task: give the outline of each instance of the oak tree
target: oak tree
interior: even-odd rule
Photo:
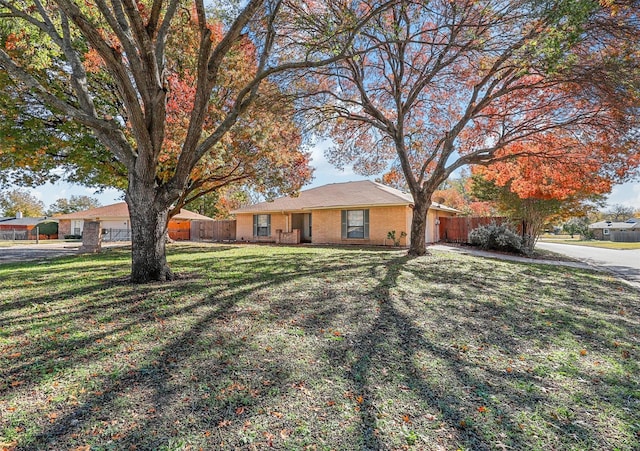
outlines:
[[[639,122],[633,109],[638,107],[638,29],[637,2],[491,0],[471,1],[408,1],[400,1],[368,24],[353,42],[353,56],[316,71],[325,89],[308,108],[329,124],[335,143],[328,156],[337,165],[351,164],[359,173],[372,174],[390,170],[403,178],[414,199],[410,255],[426,254],[425,239],[426,216],[433,194],[444,180],[463,166],[488,164],[501,158],[500,150],[519,142],[535,143],[539,136],[559,131],[574,135],[585,147],[603,131],[609,132],[610,157],[629,162],[629,168],[638,163],[631,133]]]
[[[307,154],[293,152],[301,138],[294,124],[272,127],[277,115],[287,119],[291,107],[279,93],[306,68],[323,66],[346,56],[354,35],[386,2],[364,11],[346,8],[342,1],[249,0],[223,18],[209,15],[203,0],[112,0],[51,0],[0,0],[0,67],[8,76],[15,97],[29,104],[28,113],[66,124],[71,123],[89,130],[126,179],[126,195],[132,226],[132,282],[172,279],[165,252],[169,216],[185,204],[247,174],[258,188],[275,182],[293,189],[308,176]],[[57,139],[70,139],[58,126]]]
[[[0,191],[0,215],[8,217],[15,217],[19,212],[25,217],[40,217],[44,215],[44,203],[26,190],[20,189],[14,189],[12,190]]]
[[[47,216],[52,216],[58,214],[65,214],[77,212],[93,208],[96,208],[101,206],[100,202],[96,199],[85,195],[72,195],[68,198],[60,198],[50,205],[47,211]]]

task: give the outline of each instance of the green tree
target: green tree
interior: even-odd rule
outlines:
[[[571,238],[574,238],[575,235],[579,235],[584,238],[588,237],[590,236],[590,232],[588,227],[590,223],[589,218],[585,216],[579,217],[573,217],[568,220],[563,224],[562,228],[566,233],[570,234]]]
[[[44,216],[44,203],[24,189],[14,189],[11,190],[0,192],[0,211],[3,216],[14,217],[20,212],[25,217],[39,217]]]
[[[73,195],[68,198],[60,198],[50,205],[47,211],[47,216],[52,216],[58,214],[68,214],[93,208],[100,207],[101,203],[97,199],[83,195]]]

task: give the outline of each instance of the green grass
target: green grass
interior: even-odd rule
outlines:
[[[561,239],[542,239],[540,240],[552,243],[566,244],[591,247],[613,249],[625,250],[629,250],[640,249],[640,242],[618,242],[594,240]]]
[[[640,444],[639,292],[605,274],[574,269],[505,262],[443,252],[411,260],[400,250],[262,246],[174,245],[168,259],[181,278],[173,282],[136,286],[128,284],[129,257],[125,249],[55,260],[45,264],[0,265],[0,448],[27,450],[110,450],[263,449],[299,450],[416,449],[639,450]]]

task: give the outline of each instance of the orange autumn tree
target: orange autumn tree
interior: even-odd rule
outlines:
[[[521,142],[506,147],[500,151],[498,160],[487,166],[477,166],[473,168],[472,192],[481,200],[496,202],[501,213],[522,222],[524,252],[531,253],[544,226],[548,221],[583,214],[596,207],[606,193],[611,191],[613,183],[633,174],[629,167],[630,161],[616,158],[614,145],[621,144],[609,142],[604,132],[586,144],[569,135],[549,134],[538,137],[535,141]]]
[[[91,136],[94,141],[90,147],[73,146],[87,165],[92,161],[98,171],[114,168],[113,179],[122,178],[131,221],[132,241],[131,281],[137,283],[174,278],[166,258],[167,224],[174,209],[229,181],[250,180],[256,188],[274,183],[288,191],[308,176],[307,154],[292,151],[301,140],[296,125],[287,119],[292,106],[279,95],[307,70],[336,62],[351,52],[349,44],[371,17],[394,1],[381,0],[365,11],[339,0],[321,2],[300,0],[250,0],[238,2],[191,0],[0,0],[0,85],[11,90],[0,94],[0,106],[20,105],[22,116],[36,116],[44,136],[61,138]],[[32,159],[40,150],[29,148],[23,157]],[[61,128],[66,124],[75,124],[70,135]],[[21,151],[12,145],[8,151],[13,155]],[[0,113],[0,122],[14,118]],[[104,183],[116,183],[111,177]]]
[[[309,166],[309,153],[303,150],[303,142],[300,127],[294,121],[293,103],[276,84],[264,81],[260,88],[260,95],[224,137],[214,147],[214,151],[205,154],[191,172],[188,184],[173,206],[172,213],[178,212],[180,208],[214,192],[219,192],[217,209],[225,209],[226,200],[225,193],[230,185],[244,185],[268,197],[278,194],[291,194],[297,192],[303,184],[310,179],[312,170]],[[198,22],[195,8],[188,17],[191,28],[181,26],[181,33],[172,33],[169,39],[177,41],[170,49],[171,72],[168,77],[169,93],[167,104],[167,131],[162,152],[159,156],[159,176],[167,181],[175,171],[182,144],[187,137],[190,115],[195,101],[197,56]],[[242,37],[224,63],[215,92],[207,106],[203,128],[214,129],[216,118],[222,117],[225,111],[232,107],[234,95],[250,82],[256,74],[256,46],[246,37]],[[223,26],[218,20],[206,25],[212,31],[211,38],[215,46],[223,37]]]

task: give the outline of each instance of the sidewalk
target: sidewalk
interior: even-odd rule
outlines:
[[[496,252],[486,251],[469,247],[464,247],[442,244],[434,244],[436,245],[429,246],[428,249],[446,251],[478,256],[488,258],[534,264],[543,264],[557,266],[563,266],[584,269],[594,269],[601,270],[601,269],[584,262],[568,261],[545,259],[533,258]]]
[[[487,258],[533,264],[540,264],[594,270],[608,273],[631,286],[640,289],[640,283],[624,278],[618,273],[606,267],[583,261],[568,261],[532,258],[521,256],[481,250],[470,247],[464,247],[442,244],[436,244],[428,247],[429,251],[430,249],[448,252],[454,252]]]

